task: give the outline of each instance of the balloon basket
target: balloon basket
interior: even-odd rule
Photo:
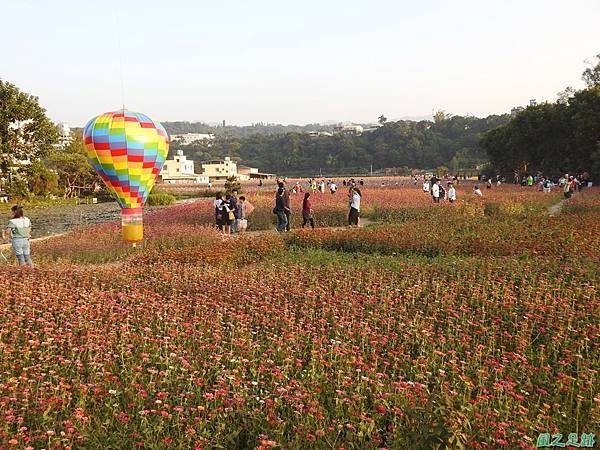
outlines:
[[[124,240],[135,245],[138,242],[143,240],[143,208],[129,208],[122,210],[122,232]]]

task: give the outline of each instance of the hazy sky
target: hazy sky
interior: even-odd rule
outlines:
[[[125,106],[160,120],[183,120],[248,124],[253,122],[304,123],[328,121],[375,121],[381,113],[390,118],[429,115],[434,108],[457,114],[483,115],[508,112],[512,106],[527,104],[530,98],[553,101],[565,86],[581,87],[580,73],[586,68],[584,62],[600,52],[600,0],[458,0],[450,1],[258,0],[187,1],[183,0],[120,0],[103,2],[80,0],[0,0],[0,77],[39,97],[52,119],[79,126],[94,115],[122,107],[121,81],[123,77]]]

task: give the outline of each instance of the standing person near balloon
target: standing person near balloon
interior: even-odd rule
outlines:
[[[20,265],[27,265],[33,268],[33,263],[31,258],[30,251],[31,222],[29,218],[24,216],[23,207],[16,205],[11,208],[12,218],[10,219],[6,228],[2,233],[3,240],[10,237],[13,250],[19,264]]]

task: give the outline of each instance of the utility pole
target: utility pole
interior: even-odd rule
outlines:
[[[371,163],[370,168],[370,173],[372,177],[373,175],[373,166]]]

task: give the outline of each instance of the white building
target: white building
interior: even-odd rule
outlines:
[[[340,124],[333,127],[333,134],[336,135],[342,134],[343,135],[359,135],[363,133],[363,127],[359,125],[349,124]]]
[[[58,148],[65,148],[72,140],[71,132],[70,128],[67,123],[59,122],[57,126],[59,133],[59,140],[56,146]]]
[[[223,180],[231,176],[238,177],[237,168],[237,164],[234,160],[233,162],[230,157],[226,157],[222,160],[218,160],[202,161],[202,174],[212,180]]]
[[[177,150],[172,160],[166,160],[160,175],[162,182],[170,184],[179,183],[208,183],[209,179],[207,176],[195,174],[194,161],[187,159],[182,150]]]
[[[215,139],[214,134],[192,133],[186,133],[184,134],[180,134],[172,135],[171,138],[172,141],[177,141],[183,145],[189,145],[195,142],[211,141]]]

